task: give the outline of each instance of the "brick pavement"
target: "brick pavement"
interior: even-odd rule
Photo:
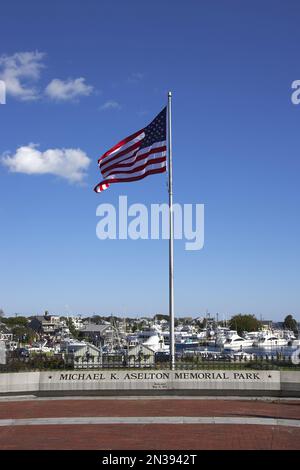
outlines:
[[[126,449],[159,450],[191,449],[200,450],[226,450],[237,449],[241,450],[300,449],[300,429],[264,426],[216,425],[128,425],[122,424],[99,426],[95,425],[73,426],[38,426],[30,427],[30,433],[27,427],[7,427],[0,430],[0,449],[13,450],[17,449],[40,450],[52,449],[61,450],[73,449],[100,450]]]
[[[103,425],[64,425],[8,426],[0,428],[0,449],[144,449],[148,450],[171,449],[221,449],[300,449],[300,429],[295,427],[219,424],[133,424],[107,424]],[[19,419],[24,418],[98,416],[114,417],[139,416],[199,416],[258,417],[296,419],[300,419],[300,403],[289,401],[280,403],[260,401],[218,400],[166,400],[142,400],[64,400],[52,401],[0,402],[0,419]]]
[[[175,399],[154,400],[148,399],[128,400],[68,400],[45,401],[38,401],[38,400],[14,402],[0,402],[0,419],[15,418],[13,419],[28,418],[90,416],[208,416],[245,416],[296,419],[300,419],[300,401],[296,402],[294,401],[276,402],[247,400],[187,400]]]

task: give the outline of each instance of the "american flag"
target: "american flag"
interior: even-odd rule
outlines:
[[[98,161],[99,168],[104,179],[94,189],[95,192],[101,192],[109,187],[110,184],[122,182],[132,182],[142,179],[151,174],[162,173],[166,171],[166,106],[155,118],[149,125],[121,141],[101,156]]]

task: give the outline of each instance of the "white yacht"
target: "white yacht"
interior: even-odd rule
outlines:
[[[289,341],[293,341],[297,339],[293,331],[289,330],[284,330],[283,333],[283,337]]]
[[[139,343],[145,343],[152,339],[150,338],[157,337],[158,337],[162,334],[155,328],[149,328],[138,332],[137,337]]]
[[[207,337],[207,331],[205,330],[200,331],[197,335],[197,337],[200,341],[202,339],[206,339]]]
[[[216,346],[223,347],[226,341],[234,336],[237,336],[237,332],[236,330],[232,330],[226,329],[228,330],[223,329],[222,331],[218,331],[215,338],[215,342]]]
[[[146,346],[149,346],[153,351],[158,352],[165,352],[169,351],[169,347],[164,343],[164,338],[160,331],[156,329],[151,329],[143,331],[142,331],[138,334],[138,338],[139,342]]]
[[[44,343],[33,343],[33,345],[28,347],[28,352],[31,353],[47,353],[54,352],[54,348],[46,346],[47,345],[47,341],[42,342]]]
[[[264,335],[259,337],[255,342],[254,340],[253,346],[261,348],[268,348],[286,346],[288,345],[288,340],[285,338],[283,338],[273,334],[267,334],[269,335]]]
[[[223,348],[225,349],[232,350],[243,350],[243,349],[251,347],[253,343],[253,341],[248,339],[243,338],[237,334],[233,334],[227,338],[223,344]]]
[[[246,339],[252,340],[252,344],[255,340],[257,340],[260,335],[260,332],[258,331],[254,331],[252,332],[243,332],[243,337]]]
[[[85,341],[81,341],[71,338],[65,338],[60,344],[60,352],[64,352],[68,354],[69,353],[73,353],[80,349],[87,344]]]

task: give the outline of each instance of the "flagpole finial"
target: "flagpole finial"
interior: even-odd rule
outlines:
[[[168,93],[168,97],[171,97],[172,96],[172,92],[170,90]]]

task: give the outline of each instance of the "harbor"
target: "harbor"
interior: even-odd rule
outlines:
[[[165,368],[170,360],[170,335],[167,320],[161,315],[155,315],[151,318],[136,319],[112,317],[62,317],[51,315],[47,312],[43,315],[34,317],[1,318],[0,327],[0,372],[42,369],[61,369],[65,367],[74,369],[129,368],[135,367],[158,368]],[[178,319],[174,332],[175,344],[175,368],[213,367],[220,364],[224,367],[233,367],[239,364],[255,365],[255,367],[268,368],[272,363],[274,367],[290,367],[296,369],[299,365],[299,349],[298,326],[294,323],[294,329],[288,329],[284,323],[278,324],[259,322],[254,319],[257,327],[256,331],[241,331],[241,326],[237,329],[224,325],[216,319],[203,317],[199,319]],[[22,324],[23,334],[18,336],[15,332],[20,330]],[[239,320],[243,326],[244,317]],[[231,324],[237,324],[235,319]]]

